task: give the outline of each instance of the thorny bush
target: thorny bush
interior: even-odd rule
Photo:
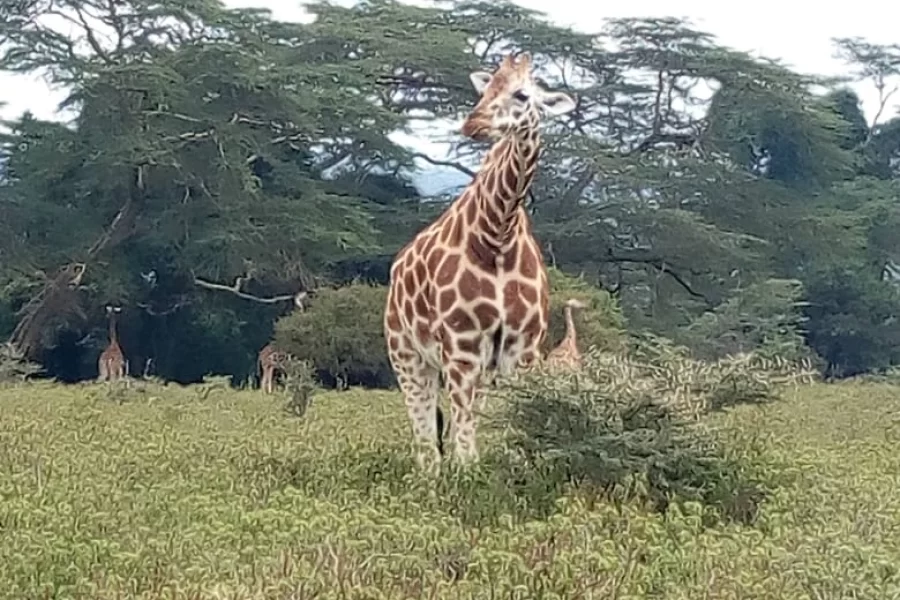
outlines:
[[[617,500],[643,499],[659,510],[665,510],[673,499],[700,501],[718,509],[727,518],[745,521],[755,519],[756,505],[762,496],[760,483],[744,478],[740,462],[732,460],[702,427],[699,419],[713,410],[744,403],[760,403],[774,400],[783,384],[813,376],[809,370],[794,364],[746,354],[709,363],[691,359],[685,350],[657,337],[634,338],[628,354],[610,354],[592,350],[587,353],[584,367],[580,372],[534,369],[500,381],[485,418],[489,426],[500,433],[506,450],[507,466],[541,474],[561,485],[570,485]]]

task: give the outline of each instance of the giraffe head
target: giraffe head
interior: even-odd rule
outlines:
[[[512,55],[507,55],[493,74],[482,71],[473,72],[469,79],[482,97],[462,125],[462,135],[475,139],[495,139],[506,135],[527,133],[539,126],[541,110],[552,115],[562,115],[575,109],[575,103],[571,97],[561,92],[550,92],[539,85],[532,75],[530,54],[522,54],[517,61]]]

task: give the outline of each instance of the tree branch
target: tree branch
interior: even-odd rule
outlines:
[[[678,272],[664,259],[660,257],[648,256],[629,256],[615,255],[611,250],[604,260],[611,263],[628,263],[649,265],[655,268],[661,273],[668,275],[670,277],[691,296],[703,300],[709,307],[714,306],[714,303],[705,295],[697,290]]]
[[[458,163],[453,161],[446,161],[435,159],[423,153],[412,153],[413,158],[420,158],[433,165],[447,167],[455,169],[468,176],[474,178],[477,173],[473,170]]]
[[[247,278],[242,276],[236,278],[234,284],[230,285],[221,284],[207,281],[195,276],[193,280],[196,286],[211,290],[228,292],[246,300],[267,304],[272,304],[289,301],[293,301],[298,308],[304,309],[304,302],[308,295],[307,291],[302,291],[295,294],[269,297],[260,297],[242,291],[241,287],[243,283]]]

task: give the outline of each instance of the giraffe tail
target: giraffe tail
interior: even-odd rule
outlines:
[[[445,422],[443,413],[439,405],[436,409],[437,439],[437,446],[439,454],[443,457],[444,455],[444,433],[445,435],[444,426]]]
[[[503,330],[501,325],[494,332],[492,336],[492,353],[486,370],[492,371],[497,369],[499,365],[499,360],[503,350]]]

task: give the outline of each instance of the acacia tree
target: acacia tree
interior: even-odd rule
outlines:
[[[312,271],[341,255],[375,248],[375,235],[364,197],[332,183],[333,173],[381,168],[396,169],[407,155],[386,136],[402,122],[401,116],[364,99],[375,90],[367,70],[321,50],[335,40],[310,27],[273,22],[261,11],[225,10],[216,2],[143,4],[72,0],[0,4],[4,53],[0,67],[17,72],[43,71],[53,83],[71,90],[66,106],[78,112],[72,127],[39,122],[27,115],[8,126],[4,178],[11,199],[2,204],[4,224],[17,234],[3,241],[8,277],[55,271],[25,310],[12,338],[32,356],[52,342],[53,332],[71,316],[63,308],[79,306],[67,291],[81,287],[98,303],[145,302],[153,296],[151,288],[168,290],[160,300],[171,303],[186,281],[255,279],[258,293],[308,288]],[[60,17],[79,29],[77,36],[59,34],[47,16]]]
[[[866,267],[872,274],[892,261],[891,218],[890,190],[860,176],[890,179],[892,138],[864,120],[854,97],[839,89],[823,98],[810,92],[812,84],[830,84],[723,47],[710,35],[676,19],[616,19],[594,35],[574,33],[510,2],[453,1],[426,8],[379,0],[343,7],[316,2],[311,24],[279,23],[260,11],[227,10],[212,0],[184,4],[63,0],[0,1],[3,69],[43,72],[72,91],[68,104],[79,114],[71,128],[23,117],[10,125],[0,202],[5,277],[22,298],[35,297],[19,322],[16,339],[31,349],[50,344],[43,336],[78,318],[79,298],[89,307],[126,298],[149,314],[189,307],[174,342],[193,352],[222,353],[223,340],[245,339],[241,357],[215,357],[217,366],[245,361],[269,331],[254,325],[289,303],[239,305],[236,293],[290,299],[293,291],[312,285],[313,274],[385,279],[391,255],[444,206],[441,202],[423,202],[404,179],[415,159],[453,167],[470,175],[481,145],[457,138],[452,159],[418,156],[392,142],[389,134],[417,122],[453,121],[476,101],[467,76],[474,69],[491,69],[505,52],[529,50],[546,86],[569,90],[579,104],[568,117],[548,123],[545,158],[529,204],[549,260],[568,272],[582,272],[617,295],[632,324],[674,334],[685,327],[726,333],[708,316],[746,310],[769,284],[785,288],[784,303],[795,301],[794,278],[826,291],[836,269]],[[79,36],[63,36],[40,18],[50,11],[74,25]],[[197,345],[209,331],[218,331],[216,342]],[[777,313],[771,303],[758,306],[763,316]]]

